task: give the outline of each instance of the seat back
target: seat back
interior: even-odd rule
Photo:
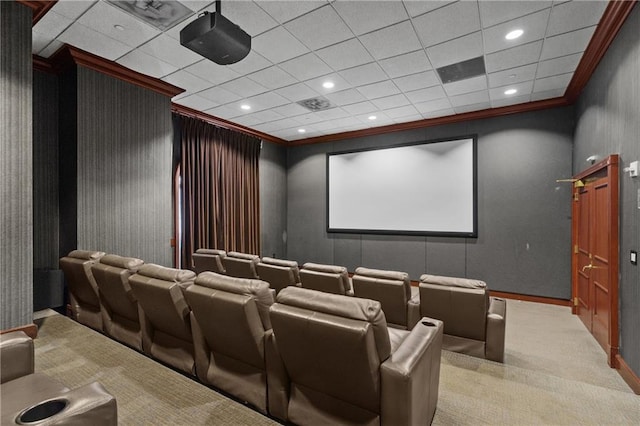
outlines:
[[[240,278],[255,279],[259,278],[256,267],[260,260],[259,256],[255,255],[232,251],[227,253],[227,255],[221,259],[226,272],[225,273],[230,276]]]
[[[278,294],[277,301],[270,309],[271,319],[278,349],[290,378],[291,388],[288,417],[291,422],[301,424],[326,423],[330,418],[341,419],[346,423],[356,422],[364,424],[377,421],[380,411],[380,364],[390,356],[391,345],[384,314],[378,301],[355,298],[297,287],[287,287]]]
[[[78,250],[74,250],[66,256],[60,259],[59,264],[64,274],[68,289],[72,313],[75,319],[79,322],[97,330],[102,331],[103,327],[100,309],[100,303],[97,285],[93,276],[91,269],[92,265],[105,255],[105,252]]]
[[[408,328],[408,303],[411,298],[411,289],[409,276],[406,272],[388,271],[358,267],[352,279],[354,296],[362,298],[377,300],[381,303],[388,324],[404,328]]]
[[[352,291],[347,270],[345,267],[330,265],[319,264],[308,262],[305,263],[300,271],[300,278],[302,287],[325,292],[343,295],[347,294],[351,295]]]
[[[297,286],[300,282],[299,270],[297,262],[272,258],[268,257],[263,257],[257,265],[257,271],[260,279],[269,283],[271,288],[278,292],[283,288],[290,286]]]
[[[104,255],[98,263],[93,264],[91,269],[99,290],[103,319],[103,326],[106,334],[119,341],[142,351],[142,335],[139,314],[138,303],[129,283],[129,277],[135,273],[144,262],[140,259],[113,255]]]
[[[185,294],[195,319],[193,326],[198,377],[204,382],[218,387],[254,405],[265,413],[267,408],[267,392],[265,358],[265,334],[271,327],[269,308],[274,302],[268,283],[262,281],[230,277],[210,272],[204,272],[196,277],[195,284],[186,289]]]
[[[207,271],[223,274],[225,273],[225,269],[222,263],[222,258],[226,257],[226,253],[224,250],[210,249],[205,249],[201,248],[196,250],[196,252],[192,254],[192,257],[196,274]]]
[[[421,315],[441,320],[444,324],[444,334],[484,342],[486,338],[486,326],[489,303],[489,296],[485,282],[477,280],[429,275],[425,274],[420,277],[420,297]]]
[[[135,274],[130,277],[129,281],[143,314],[143,349],[145,353],[157,359],[182,370],[190,374],[194,374],[195,366],[190,318],[190,308],[184,297],[183,291],[192,284],[196,274],[192,271],[168,268],[153,264],[146,264],[141,266]]]

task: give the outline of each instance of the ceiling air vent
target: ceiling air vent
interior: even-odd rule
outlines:
[[[321,111],[324,110],[329,109],[334,107],[329,100],[323,97],[317,97],[315,98],[311,98],[299,101],[297,103],[313,112]]]
[[[474,77],[485,74],[484,56],[480,56],[475,58],[445,66],[437,69],[437,71],[443,84],[450,83],[471,78]]]

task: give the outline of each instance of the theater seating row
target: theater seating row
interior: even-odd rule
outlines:
[[[231,395],[278,419],[295,424],[381,424],[386,425],[427,424],[432,420],[437,404],[443,325],[440,320],[423,317],[410,331],[389,327],[379,301],[333,294],[294,286],[282,288],[274,301],[274,293],[267,282],[256,279],[232,277],[212,272],[196,273],[144,263],[140,260],[95,252],[75,251],[59,261],[67,277],[73,313],[77,320],[102,332]],[[92,290],[96,306],[83,306]],[[86,287],[84,292],[77,291],[80,286]]]
[[[345,267],[306,262],[300,270],[297,262],[235,252],[227,252],[215,249],[198,249],[193,255],[195,272],[211,271],[232,276],[265,280],[277,292],[288,286],[297,286],[327,292],[380,301],[388,326],[411,330],[423,316],[444,321],[444,349],[450,350],[503,363],[506,319],[506,303],[503,299],[490,297],[485,281],[438,276],[425,274],[420,277],[419,287],[411,286],[409,275],[405,272],[389,271],[358,267],[351,279]]]

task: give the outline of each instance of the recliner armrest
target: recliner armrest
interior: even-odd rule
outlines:
[[[22,331],[15,331],[0,335],[0,373],[1,371],[0,384],[34,372],[34,351],[33,340]]]
[[[490,300],[490,304],[487,315],[485,357],[490,360],[503,363],[504,359],[506,316],[506,300],[492,297]]]
[[[412,295],[411,299],[407,303],[407,329],[412,330],[416,324],[421,320],[420,312],[420,297],[419,292],[413,292],[413,286],[412,288]]]
[[[439,320],[423,317],[416,325],[394,353],[381,365],[381,424],[430,424],[433,418],[437,404],[443,331],[443,323]]]

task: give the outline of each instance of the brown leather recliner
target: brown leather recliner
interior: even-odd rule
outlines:
[[[169,268],[153,264],[145,264],[140,267],[136,273],[129,278],[131,287],[142,311],[141,320],[143,349],[146,354],[191,375],[195,375],[195,363],[193,341],[191,326],[190,308],[182,291],[194,283],[195,275],[194,271]]]
[[[449,350],[503,363],[504,357],[506,313],[506,300],[498,298],[490,297],[486,283],[482,281],[460,278],[446,277],[423,274],[420,279],[420,311],[422,315],[438,319],[444,321],[444,335],[443,348]]]
[[[353,296],[353,291],[346,267],[306,262],[300,271],[301,286],[305,288],[337,294]]]
[[[129,277],[135,273],[144,262],[140,259],[113,255],[104,255],[98,263],[93,264],[91,269],[99,290],[104,332],[113,338],[142,352],[142,346],[141,311],[139,310],[138,303],[129,283]]]
[[[234,277],[240,278],[255,279],[259,278],[256,267],[260,260],[259,256],[255,255],[231,251],[221,259],[225,269],[225,274]]]
[[[101,384],[96,382],[71,390],[62,384],[41,373],[34,373],[34,350],[33,341],[24,332],[18,331],[0,335],[0,355],[1,367],[0,394],[1,402],[0,424],[5,425],[32,424],[42,424],[53,425],[57,424],[74,425],[86,424],[102,426],[117,426],[117,404],[115,398],[105,390]]]
[[[404,272],[380,270],[362,267],[358,267],[352,279],[353,290],[356,297],[372,299],[380,302],[389,326],[405,329],[411,329],[420,320],[420,305],[418,289],[413,292],[408,274]]]
[[[300,286],[300,277],[298,265],[296,261],[283,260],[267,257],[263,257],[257,266],[257,271],[260,279],[269,283],[271,288],[278,292],[282,289],[288,286]]]
[[[78,322],[99,331],[103,331],[103,327],[101,309],[97,285],[93,276],[91,269],[92,265],[98,261],[106,253],[97,251],[74,250],[66,256],[60,259],[59,264],[64,273],[65,279],[68,287],[68,291],[72,316]]]
[[[268,412],[268,405],[282,406],[286,403],[277,399],[284,398],[283,392],[268,393],[268,387],[273,386],[278,390],[285,381],[281,362],[274,352],[271,325],[269,315],[269,307],[274,303],[273,294],[268,283],[262,281],[231,277],[205,271],[196,278],[195,284],[186,289],[185,295],[192,309],[192,327],[196,358],[196,370],[199,378],[202,382],[213,385],[251,404],[264,413]]]
[[[290,385],[286,420],[299,425],[353,424],[393,426],[427,424],[431,422],[437,405],[443,325],[441,321],[424,318],[410,331],[388,328],[379,302],[295,287],[287,287],[278,294],[276,303],[269,309],[277,347],[289,377]]]
[[[199,248],[192,255],[192,257],[196,274],[200,274],[202,272],[209,271],[222,274],[225,274],[225,269],[221,260],[226,256],[226,252],[224,250]]]

